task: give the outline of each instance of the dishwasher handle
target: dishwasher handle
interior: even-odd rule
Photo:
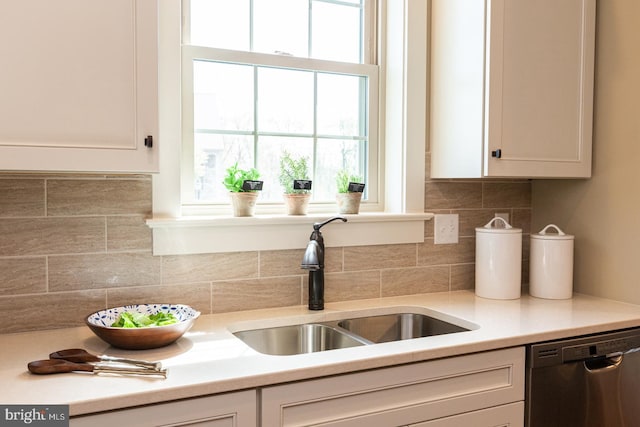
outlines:
[[[623,360],[624,354],[608,357],[603,357],[591,359],[584,360],[584,365],[586,370],[590,373],[594,373],[609,370],[615,369],[619,367]]]

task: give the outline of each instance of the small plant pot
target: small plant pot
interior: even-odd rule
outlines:
[[[239,217],[249,217],[254,216],[255,210],[256,200],[258,196],[258,192],[231,192],[230,195],[232,201],[233,211],[234,216]]]
[[[288,215],[306,215],[311,195],[310,193],[299,193],[295,194],[285,194],[283,195],[285,202]]]
[[[345,193],[338,193],[336,197],[338,209],[338,212],[342,214],[358,214],[360,206],[362,196],[362,192],[349,192]]]

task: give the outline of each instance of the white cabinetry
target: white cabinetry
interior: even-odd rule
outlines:
[[[313,425],[336,426],[388,425],[453,426],[467,425],[480,426],[522,426],[524,422],[524,348],[512,348],[508,349],[437,360],[264,388],[262,392],[261,417],[263,426],[292,426]]]
[[[589,177],[591,173],[591,154],[595,33],[595,0],[547,0],[525,1],[493,0],[432,0],[430,126],[431,178],[502,177]]]
[[[129,426],[143,427],[170,426],[233,427],[256,427],[256,390],[250,390],[244,391],[159,404],[149,406],[120,410],[99,414],[75,417],[70,418],[70,427],[100,427]]]
[[[157,91],[158,73],[157,63],[158,11],[157,0],[21,0],[4,3],[0,17],[0,56],[3,62],[0,74],[0,170],[132,172],[152,172],[158,169],[157,137],[158,119]],[[153,148],[145,146],[147,136],[153,137]]]

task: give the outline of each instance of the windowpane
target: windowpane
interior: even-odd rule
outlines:
[[[194,61],[193,65],[194,103],[194,129],[207,129],[252,131],[254,119],[253,67],[250,66],[203,61]]]
[[[311,134],[313,129],[314,90],[313,72],[271,68],[258,68],[258,132],[279,132]]]
[[[279,183],[279,163],[281,155],[285,151],[289,152],[293,158],[307,157],[311,177],[313,177],[313,138],[262,136],[258,140],[258,168],[265,183],[260,200],[263,202],[274,202],[281,203],[283,191]],[[316,183],[314,180],[312,191],[316,189]]]
[[[366,136],[365,124],[365,117],[362,110],[365,106],[365,99],[366,77],[318,73],[317,86],[318,97],[317,104],[317,132],[321,135]]]
[[[312,17],[312,57],[330,60],[357,63],[361,63],[361,41],[360,8],[321,2],[314,2]]]
[[[365,176],[365,172],[361,166],[365,153],[363,142],[351,140],[319,139],[317,143],[317,152],[315,180],[321,185],[316,186],[316,182],[314,180],[314,199],[317,201],[335,201],[336,187],[335,178],[338,171],[345,169],[351,174]]]
[[[248,51],[250,47],[250,0],[191,0],[190,33],[191,44],[194,45]]]
[[[253,0],[254,5],[253,26],[254,33],[253,40],[253,51],[267,53],[276,53],[281,52],[295,56],[308,57],[308,2],[300,0]]]
[[[254,166],[253,136],[209,134],[196,133],[194,143],[194,201],[206,201],[214,203],[229,203],[227,191],[222,182],[226,173],[226,169],[237,162],[241,168],[247,169]]]

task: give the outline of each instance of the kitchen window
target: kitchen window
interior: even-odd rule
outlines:
[[[300,71],[299,76],[306,77],[314,92],[311,96],[317,122],[309,126],[319,128],[323,103],[316,89],[334,78],[344,77],[361,97],[357,103],[367,100],[369,112],[364,129],[362,120],[355,126],[345,126],[350,129],[349,138],[343,138],[336,125],[327,133],[296,129],[292,135],[281,135],[280,130],[256,128],[257,114],[249,110],[255,129],[234,131],[233,138],[246,138],[254,142],[245,144],[255,157],[250,159],[260,168],[262,153],[256,139],[304,140],[311,148],[325,137],[340,142],[347,140],[353,145],[367,145],[353,160],[367,175],[367,202],[359,215],[350,215],[348,224],[324,229],[326,246],[346,246],[421,242],[424,238],[424,222],[433,216],[424,212],[424,197],[427,85],[427,3],[422,0],[378,0],[375,13],[376,32],[366,37],[375,37],[377,50],[361,49],[362,63],[345,62],[343,58],[321,59],[313,58],[317,49],[308,50],[307,56],[294,56],[301,47],[288,47],[275,54],[272,47],[241,51],[224,47],[199,46],[211,43],[202,38],[195,44],[182,47],[183,34],[187,27],[181,2],[168,0],[159,2],[159,53],[160,173],[153,177],[153,217],[146,221],[153,232],[153,252],[158,255],[304,248],[313,223],[335,214],[335,204],[319,190],[315,207],[305,216],[287,216],[281,203],[279,186],[266,177],[268,172],[261,170],[265,183],[275,191],[272,203],[265,202],[255,217],[233,218],[227,202],[210,203],[216,197],[206,196],[199,201],[195,193],[200,185],[194,177],[199,172],[197,167],[186,167],[184,162],[213,167],[213,159],[197,160],[193,153],[197,129],[207,139],[211,134],[228,135],[229,126],[218,123],[186,127],[182,118],[196,114],[182,110],[195,102],[182,102],[196,92],[184,94],[183,76],[194,72],[184,63],[218,67],[237,67],[238,73],[248,70],[247,86],[231,93],[250,98],[260,92],[260,72]],[[352,0],[323,1],[322,7],[360,3]],[[360,112],[361,105],[350,107],[345,103],[342,109]],[[257,29],[242,32],[249,41]],[[314,176],[313,191],[321,186],[319,178]],[[292,0],[286,4],[300,3],[309,4],[309,0]],[[378,97],[378,103],[370,102],[373,95]],[[375,59],[381,66],[366,63]],[[280,142],[274,152],[287,144]],[[210,26],[218,28],[213,17]],[[264,0],[253,0],[253,4],[260,4]],[[217,3],[212,0],[200,0],[206,3]]]
[[[365,202],[378,211],[378,84],[379,66],[375,64],[375,0],[183,0],[182,63],[182,115],[183,119],[182,196],[183,212],[188,214],[207,213],[228,213],[230,200],[222,182],[227,168],[237,163],[242,169],[257,167],[265,184],[258,200],[258,213],[282,211],[283,198],[278,178],[280,156],[285,152],[308,159],[312,182],[312,204],[319,205],[315,210],[327,212],[335,201],[335,177],[339,169],[363,177],[366,184]]]

